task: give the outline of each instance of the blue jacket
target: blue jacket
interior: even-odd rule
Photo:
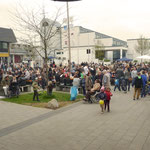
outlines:
[[[147,76],[143,74],[141,75],[142,79],[143,86],[145,86],[147,83]]]

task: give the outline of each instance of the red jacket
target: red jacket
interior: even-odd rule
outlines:
[[[111,100],[112,93],[109,91],[105,91],[106,96],[106,100]]]

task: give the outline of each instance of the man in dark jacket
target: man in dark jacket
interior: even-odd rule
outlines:
[[[120,84],[121,86],[122,79],[124,76],[123,70],[122,67],[118,66],[120,67],[116,70],[116,75],[115,73],[116,79],[120,80],[119,81],[119,90],[120,88]]]
[[[135,86],[133,99],[134,101],[137,93],[137,101],[139,98],[142,86],[142,78],[140,73],[138,71],[137,77],[135,79],[134,84]]]
[[[100,85],[102,86],[103,74],[100,70],[96,76],[95,75],[95,80],[99,80]]]

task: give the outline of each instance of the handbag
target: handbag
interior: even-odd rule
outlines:
[[[128,78],[129,82],[132,82],[132,78],[130,77]]]

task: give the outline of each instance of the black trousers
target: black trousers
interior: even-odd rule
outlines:
[[[37,89],[36,91],[35,89],[34,92],[33,99],[34,101],[36,96],[37,102],[39,100],[38,93]]]
[[[107,106],[107,111],[109,112],[110,111],[110,107],[109,106],[110,100],[105,100],[105,111]]]

